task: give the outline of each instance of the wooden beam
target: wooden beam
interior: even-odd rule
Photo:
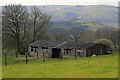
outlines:
[[[4,54],[5,58],[5,64],[7,67],[7,54],[6,53]]]
[[[28,52],[25,52],[26,64],[28,63],[28,55],[27,57]]]
[[[88,48],[88,56],[90,59],[90,52],[91,52]]]
[[[60,61],[62,58],[62,51],[60,49]]]
[[[47,48],[49,49],[48,53],[49,52],[48,56],[49,54],[49,61],[51,59],[51,55],[52,49],[51,48]]]
[[[37,53],[37,60],[38,58],[38,51]]]
[[[101,47],[101,55],[103,55],[103,51]]]
[[[76,50],[77,49],[74,49],[75,51],[74,50],[75,54],[75,59],[77,59]]]
[[[45,61],[45,52],[44,54],[43,50],[42,48],[43,58],[44,63]]]

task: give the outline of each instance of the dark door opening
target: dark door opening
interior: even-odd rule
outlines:
[[[54,58],[59,58],[60,57],[60,53],[61,49],[59,48],[52,48],[52,53],[51,57]]]

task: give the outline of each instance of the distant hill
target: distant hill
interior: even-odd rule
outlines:
[[[117,27],[118,25],[118,7],[114,6],[106,5],[83,5],[85,6],[79,5],[46,5],[45,8],[45,13],[51,16],[51,20],[49,24],[49,30],[55,29],[59,29],[62,28],[67,30],[73,27],[81,27],[85,29],[90,29],[88,28],[96,29],[98,27],[106,25],[111,26]],[[43,7],[40,6],[39,8],[43,11]],[[1,8],[0,6],[0,10],[1,12]]]
[[[74,27],[79,27],[85,30],[86,30],[90,29],[95,30],[99,27],[103,27],[108,26],[101,23],[95,22],[90,21],[92,22],[88,21],[86,21],[79,19],[71,19],[73,20],[65,21],[61,21],[57,22],[53,21],[49,23],[49,29],[50,31],[54,31],[59,29],[63,29],[68,30]],[[111,27],[110,25],[109,27]]]
[[[118,20],[118,7],[114,6],[106,5],[90,5],[82,6],[78,5],[72,6],[66,5],[68,6],[61,5],[63,6],[58,5],[57,7],[57,5],[49,6],[50,5],[46,6],[45,11],[47,14],[52,16],[52,19],[50,19],[54,22],[61,22],[59,23],[64,22],[62,23],[70,21],[72,19],[79,19],[89,22],[96,22],[111,26],[117,26]]]

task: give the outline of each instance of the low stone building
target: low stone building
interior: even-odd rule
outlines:
[[[69,55],[73,56],[75,55],[81,57],[88,57],[94,55],[101,55],[110,54],[112,51],[109,46],[106,45],[101,43],[85,43],[83,44],[79,43],[75,44],[74,42],[69,42],[65,41],[67,42],[52,41],[44,40],[39,40],[41,41],[37,41],[33,43],[29,44],[29,48],[28,50],[30,54],[38,53],[39,54],[44,53],[48,55],[50,57],[55,58],[59,58],[65,55]]]
[[[39,40],[41,41],[37,41],[33,43],[29,44],[29,50],[28,48],[29,54],[37,53],[41,54],[42,53],[48,54],[50,57],[55,58],[59,58],[61,53],[63,53],[63,50],[60,46],[66,43],[66,42],[53,41],[43,40]]]
[[[74,48],[76,50],[76,55],[80,57],[88,57],[94,55],[103,55],[112,53],[112,51],[110,47],[104,44],[100,43],[79,43],[75,44],[74,42],[68,42],[60,46],[63,48],[64,48],[65,52],[68,52],[73,50]],[[71,53],[71,55],[74,55],[75,53]]]

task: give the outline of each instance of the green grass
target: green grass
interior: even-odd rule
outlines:
[[[25,61],[21,60],[17,60],[19,61],[15,62],[15,57],[11,57],[7,60],[9,61],[8,66],[4,66],[3,64],[3,75],[2,73],[3,78],[117,78],[118,76],[118,53],[115,53],[111,55],[98,56],[89,58],[79,58],[75,60],[74,58],[63,58],[62,60],[58,59],[56,59],[46,60],[45,64],[42,60],[29,60],[28,64],[25,64]]]

